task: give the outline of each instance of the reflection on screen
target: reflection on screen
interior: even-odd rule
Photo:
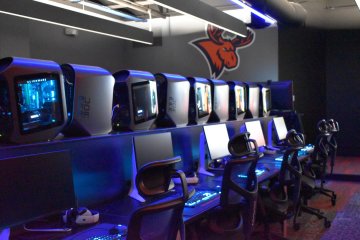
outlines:
[[[244,88],[240,86],[235,86],[235,91],[236,105],[237,113],[238,115],[245,112],[245,107],[244,105],[245,101]]]
[[[63,121],[60,88],[59,76],[57,75],[42,74],[41,76],[39,75],[25,76],[16,78],[16,82],[15,86],[16,90],[20,127],[22,133],[26,133],[33,132],[39,129],[47,128],[54,126],[61,125]]]
[[[263,104],[263,111],[266,112],[267,112],[271,110],[271,93],[269,89],[268,88],[263,88],[262,91],[263,100],[262,98]]]
[[[226,124],[219,124],[215,125],[210,125],[204,126],[204,131],[207,143],[207,144],[211,159],[213,160],[227,156],[231,155],[230,154],[228,150],[228,146],[229,138],[226,126]]]
[[[287,132],[287,128],[283,117],[277,117],[273,119],[275,127],[277,134],[279,140],[285,140],[286,138]]]
[[[207,115],[211,113],[212,108],[211,103],[211,90],[210,85],[205,84],[201,83],[197,83],[196,86],[196,97],[198,112],[199,117],[202,117]]]
[[[258,147],[264,146],[266,145],[262,129],[260,121],[253,121],[249,122],[245,122],[246,131],[250,133],[250,139],[252,139],[256,140]]]
[[[249,87],[249,93],[248,91],[249,97],[249,106],[248,104],[249,109],[254,117],[259,117],[259,108],[260,92],[260,88],[258,87]]]
[[[132,97],[133,103],[134,119],[135,123],[139,123],[147,121],[156,117],[157,115],[157,105],[156,84],[154,81],[147,81],[143,82],[132,84]]]

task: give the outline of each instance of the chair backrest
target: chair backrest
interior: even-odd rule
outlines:
[[[220,199],[220,205],[223,209],[246,205],[242,212],[243,218],[244,231],[245,237],[250,235],[255,223],[256,207],[258,191],[258,183],[256,173],[256,165],[259,158],[258,146],[255,140],[248,139],[250,133],[244,133],[234,137],[234,138],[229,141],[228,147],[229,151],[232,155],[230,159],[225,166],[223,176]],[[255,150],[253,150],[252,143],[255,147]]]
[[[175,170],[174,165],[181,160],[179,157],[157,161],[152,162],[143,166],[138,172],[136,178],[136,183],[139,194],[151,202],[146,201],[146,205],[138,209],[132,214],[128,227],[127,239],[130,240],[161,239],[168,240],[176,239],[178,232],[184,232],[183,215],[183,210],[185,203],[189,197],[185,174],[180,170]],[[169,192],[169,186],[171,181],[171,177],[179,177],[181,181],[182,194],[178,194],[164,195]],[[183,233],[181,237],[185,237]]]
[[[153,240],[155,239],[172,240],[176,239],[176,237],[179,231],[183,233],[184,232],[183,215],[183,211],[185,200],[181,197],[179,197],[174,199],[164,198],[154,204],[150,204],[144,207],[138,208],[132,215],[128,227],[127,240]],[[184,236],[182,233],[182,239]]]

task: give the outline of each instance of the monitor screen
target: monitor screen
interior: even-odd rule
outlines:
[[[76,203],[74,190],[71,159],[68,151],[55,152],[32,155],[4,159],[0,159],[0,229],[2,229],[25,223],[34,219],[63,211],[70,208],[76,207]]]
[[[216,125],[207,125],[203,127],[204,129],[205,136],[211,160],[212,159],[213,160],[227,156],[231,155],[230,154],[228,150],[228,145],[229,139],[228,132],[226,126],[226,124],[218,124]]]
[[[245,122],[246,131],[250,133],[250,137],[248,138],[256,140],[258,147],[261,147],[266,145],[265,139],[263,134],[262,127],[260,121],[253,121],[249,122]]]
[[[262,88],[262,95],[263,107],[263,111],[265,112],[269,112],[271,109],[271,92],[269,88]]]
[[[256,87],[251,86],[249,87],[248,96],[248,105],[249,109],[253,116],[255,118],[259,117],[259,108],[260,92],[260,88],[256,86]]]
[[[63,112],[60,84],[60,79],[58,74],[47,74],[42,74],[19,76],[15,78],[15,89],[19,120],[20,130],[22,134],[25,134],[49,128],[63,124],[64,119]]]
[[[210,114],[212,109],[211,100],[211,89],[210,85],[202,83],[197,83],[196,86],[196,103],[197,101],[198,114],[199,118]]]
[[[134,136],[133,140],[137,169],[139,169],[143,166],[153,161],[162,160],[174,157],[173,152],[172,140],[170,131],[164,133],[152,134],[148,135]]]
[[[143,81],[145,82],[140,82],[132,84],[132,99],[134,119],[135,124],[144,122],[153,119],[157,116],[157,104],[156,85],[156,81]]]
[[[288,133],[287,128],[283,117],[277,117],[273,118],[275,128],[278,138],[279,141],[284,140],[286,139],[287,131]]]
[[[245,112],[245,94],[244,87],[240,86],[235,86],[235,94],[236,106],[237,114],[240,115],[240,114]]]

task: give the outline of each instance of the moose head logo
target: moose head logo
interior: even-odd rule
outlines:
[[[249,28],[247,31],[247,36],[243,37],[237,36],[231,39],[223,37],[224,30],[218,28],[208,24],[207,31],[207,38],[202,38],[193,40],[193,41],[189,43],[197,48],[207,60],[210,70],[212,78],[217,78],[223,74],[224,70],[231,71],[237,69],[239,65],[240,60],[238,55],[237,50],[243,48],[250,46],[255,40],[255,32]]]

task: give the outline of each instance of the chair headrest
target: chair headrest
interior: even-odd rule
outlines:
[[[254,150],[252,145],[251,147],[251,144],[253,141],[249,139],[250,133],[246,132],[244,133],[242,133],[235,136],[229,141],[228,145],[228,149],[232,156],[237,157],[241,157],[246,156],[250,154],[253,154],[258,152],[257,146],[255,143],[255,148]]]
[[[328,122],[324,119],[320,120],[317,124],[317,128],[320,133],[324,134],[328,134],[330,130],[330,128]]]
[[[138,170],[136,177],[136,186],[140,195],[144,197],[149,197],[154,196],[168,192],[171,180],[172,172],[174,168],[175,163],[180,162],[182,158],[178,156],[173,158],[155,161],[149,163],[145,165]]]
[[[300,149],[304,147],[305,143],[304,135],[301,133],[297,133],[296,130],[292,129],[290,130],[289,130],[286,136],[286,144],[290,147],[294,149]]]

